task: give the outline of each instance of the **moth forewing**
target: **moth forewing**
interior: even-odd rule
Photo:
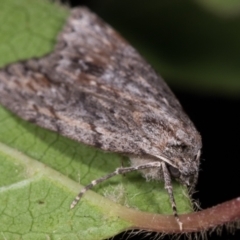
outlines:
[[[33,59],[13,64],[0,69],[0,103],[24,119],[78,141],[111,152],[117,152],[130,157],[132,166],[125,168],[118,168],[112,173],[100,179],[95,180],[83,189],[73,203],[72,208],[85,191],[97,184],[115,175],[137,170],[141,170],[145,177],[164,181],[176,219],[181,227],[171,186],[171,174],[185,184],[194,184],[197,178],[199,162],[199,154],[201,147],[201,137],[183,110],[179,102],[163,80],[146,62],[120,35],[93,13],[85,8],[74,8],[64,28],[60,34],[54,51],[46,56],[38,59]]]

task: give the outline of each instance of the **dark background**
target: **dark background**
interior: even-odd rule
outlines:
[[[195,199],[199,199],[202,208],[204,209],[234,198],[240,196],[240,190],[239,186],[240,180],[239,165],[240,153],[239,155],[240,145],[240,116],[239,112],[240,106],[240,95],[229,96],[219,93],[209,91],[193,90],[187,90],[173,84],[169,84],[189,116],[195,124],[202,136],[203,144],[199,180],[196,188],[197,192],[194,196]],[[207,239],[226,239],[231,240],[236,239],[240,240],[240,232],[239,230],[233,235],[223,230],[222,236],[218,236],[214,232]],[[71,1],[71,6],[84,5],[96,12],[95,6],[96,1],[77,1]],[[141,234],[130,239],[152,239],[157,235],[155,234],[146,237],[146,234]],[[121,239],[127,239],[128,234],[124,233],[113,238],[114,240]],[[164,239],[168,239],[167,235]]]

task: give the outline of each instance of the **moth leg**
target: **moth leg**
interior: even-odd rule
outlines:
[[[172,207],[172,211],[173,209],[174,216],[179,226],[181,231],[182,231],[182,225],[183,225],[179,218],[179,214],[178,216],[176,205],[172,188],[171,177],[166,165],[163,161],[162,164],[162,168],[164,180],[165,188],[167,190],[170,200]]]
[[[96,185],[108,179],[117,175],[135,171],[144,169],[151,168],[161,167],[161,163],[159,162],[151,162],[149,163],[133,167],[128,167],[118,168],[113,172],[93,181],[82,189],[73,201],[70,207],[71,209],[74,208],[81,198],[85,192],[89,190],[95,186]]]
[[[124,168],[124,160],[125,160],[123,156],[121,158],[121,168]],[[125,177],[126,174],[125,173],[121,174]]]

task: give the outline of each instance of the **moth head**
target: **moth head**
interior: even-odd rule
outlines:
[[[162,150],[162,155],[167,157],[165,158],[169,160],[168,163],[168,169],[172,177],[177,180],[184,185],[191,189],[195,187],[197,181],[199,169],[201,149],[202,145],[201,136],[190,121],[189,124],[184,127],[175,128],[175,131],[168,135],[165,146]]]
[[[200,156],[201,152],[200,149],[199,149],[196,155],[189,161],[175,161],[175,164],[171,163],[173,162],[168,163],[168,169],[170,173],[172,178],[176,179],[178,181],[182,184],[186,186],[191,189],[192,189],[195,187],[198,177],[199,166],[200,160]]]

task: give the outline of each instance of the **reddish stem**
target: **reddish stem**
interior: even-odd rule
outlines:
[[[183,224],[183,229],[181,232],[175,218],[171,215],[149,214],[151,213],[140,212],[133,210],[119,212],[118,214],[133,224],[132,228],[137,229],[142,229],[150,231],[165,233],[185,233],[196,232],[213,229],[214,228],[221,225],[239,220],[240,220],[240,196],[238,198],[231,200],[210,208],[197,212],[186,214],[180,215],[180,219]]]

